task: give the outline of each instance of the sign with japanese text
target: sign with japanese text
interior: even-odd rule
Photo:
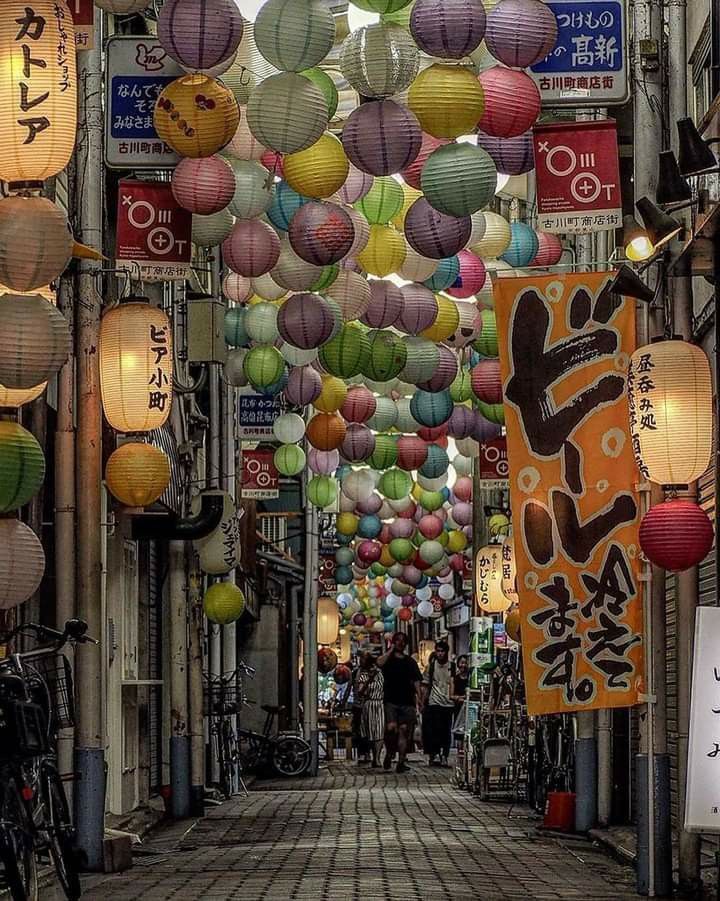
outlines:
[[[543,231],[554,233],[586,233],[617,229],[622,223],[622,204],[616,120],[607,119],[587,122],[554,123],[537,125],[533,130],[537,186],[538,227]]]
[[[457,628],[469,622],[470,607],[464,602],[445,609],[445,623],[448,628]]]
[[[268,439],[273,440],[273,423],[281,413],[278,399],[274,397],[266,397],[255,392],[250,388],[237,390],[238,404],[238,415],[239,435],[242,440],[247,441]]]
[[[331,594],[337,591],[337,585],[335,575],[335,562],[333,556],[321,556],[319,560],[318,581],[318,588],[321,594]]]
[[[635,304],[606,290],[613,273],[590,273],[500,280],[496,286],[496,307],[510,469],[510,490],[528,708],[530,715],[627,706],[638,703],[642,680],[642,605],[641,564],[638,540],[639,506],[635,488],[638,478],[629,432],[626,388],[628,360],[635,347]]]
[[[166,143],[159,139],[153,123],[153,113],[157,97],[168,84],[184,73],[166,53],[157,39],[151,36],[133,37],[113,36],[106,43],[106,79],[105,133],[106,163],[110,168],[155,169],[174,168],[180,158]]]
[[[242,456],[242,475],[241,486],[243,499],[274,499],[279,497],[279,474],[273,459],[274,454],[272,450],[258,449],[254,450],[244,450]]]
[[[476,689],[491,682],[491,675],[494,664],[493,619],[489,616],[472,616],[470,620],[469,632],[470,637],[469,672],[469,688]]]
[[[68,4],[73,17],[76,43],[76,49],[79,51],[90,50],[94,48],[94,24],[95,6],[93,0],[68,0]]]
[[[335,535],[337,514],[321,511],[318,515],[318,532],[319,552],[321,556],[334,556],[337,549]]]
[[[531,73],[538,87],[544,106],[601,107],[625,103],[629,97],[628,57],[626,41],[626,21],[625,0],[548,0],[547,5],[555,14],[558,24],[558,37],[554,50],[543,60],[531,68]]]
[[[481,443],[478,459],[481,481],[499,481],[506,482],[508,476],[507,445],[506,436],[501,436]]]
[[[685,815],[684,827],[688,832],[720,833],[720,780],[717,775],[720,768],[720,653],[720,608],[700,606],[696,613],[689,734]]]
[[[116,238],[116,264],[118,269],[130,269],[147,281],[186,279],[190,272],[192,214],[178,205],[172,192],[170,182],[147,182],[136,180],[120,180],[118,188],[117,227]]]

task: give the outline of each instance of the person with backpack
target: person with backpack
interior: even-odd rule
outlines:
[[[449,646],[447,641],[440,639],[435,644],[435,649],[423,676],[424,703],[422,720],[423,724],[423,747],[429,759],[429,766],[449,766],[448,759],[452,741],[452,724],[455,708],[454,685],[454,667],[449,658]]]

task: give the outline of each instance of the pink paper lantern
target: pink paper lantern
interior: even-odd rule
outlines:
[[[427,446],[424,440],[416,435],[403,435],[397,439],[397,463],[398,467],[407,471],[411,471],[419,469],[423,464],[427,457]]]
[[[416,335],[428,328],[433,324],[437,315],[438,307],[437,301],[431,290],[418,283],[412,283],[408,285],[402,286],[400,290],[404,301],[404,305],[395,324],[396,328],[410,335]]]
[[[315,473],[321,475],[330,475],[337,469],[340,464],[340,455],[337,449],[328,451],[320,450],[312,446],[308,451],[307,459],[310,469]]]
[[[518,136],[531,129],[540,114],[541,102],[539,90],[531,77],[522,71],[496,66],[480,74],[479,79],[485,95],[485,110],[479,122],[480,130],[493,137],[508,138]]]
[[[423,132],[420,150],[412,163],[402,170],[401,174],[404,181],[409,185],[417,190],[421,190],[421,183],[420,178],[423,166],[432,152],[442,146],[450,142],[446,139],[439,139]]]
[[[222,286],[222,290],[225,297],[229,300],[239,304],[244,303],[254,293],[250,279],[233,272],[229,272],[224,275]]]
[[[554,12],[542,0],[501,0],[488,15],[485,36],[487,48],[494,57],[507,66],[515,68],[528,68],[541,61],[550,54],[556,45],[558,34],[558,25]]]
[[[386,523],[384,523],[379,534],[378,539],[382,544],[389,544],[393,537],[390,526]]]
[[[445,59],[460,59],[468,55],[477,48],[484,36],[486,27],[486,15],[482,0],[415,0],[410,17],[410,30],[418,46],[430,56]]]
[[[229,236],[225,240],[222,245],[223,258],[228,267],[238,274],[254,278],[266,274],[276,265],[280,252],[280,241],[275,231],[268,225],[258,219],[236,220]]]
[[[345,399],[341,408],[341,414],[347,423],[364,423],[374,415],[377,407],[377,402],[375,396],[369,389],[362,385],[356,385],[349,388]]]
[[[429,540],[433,540],[437,539],[444,529],[444,523],[441,518],[432,513],[430,514],[424,514],[421,518],[418,524],[419,530],[424,537]]]
[[[353,422],[348,424],[344,438],[340,447],[340,451],[345,460],[351,463],[361,462],[367,460],[373,453],[375,446],[375,436],[371,429],[360,423]]]
[[[157,32],[160,43],[169,56],[182,66],[192,71],[206,71],[227,60],[239,46],[243,33],[243,22],[238,5],[232,0],[166,0],[158,15]]]
[[[379,560],[382,552],[382,547],[380,543],[370,540],[364,540],[358,545],[357,553],[359,560],[364,564],[369,565]]]
[[[420,389],[432,392],[439,392],[448,389],[455,379],[458,373],[458,357],[450,348],[440,343],[437,347],[439,354],[439,358],[434,372],[430,379],[417,385]]]
[[[477,145],[486,150],[494,162],[499,173],[511,176],[517,176],[531,171],[535,168],[533,137],[532,132],[528,131],[510,138],[500,138],[488,135],[481,131],[477,136]]]
[[[403,309],[404,299],[400,288],[388,280],[374,279],[369,281],[371,294],[370,301],[360,321],[372,328],[380,329],[395,325]]]
[[[471,380],[472,390],[478,399],[488,404],[499,404],[503,402],[502,382],[499,359],[485,359],[476,364],[471,370]]]
[[[473,487],[472,479],[468,476],[464,476],[457,479],[453,488],[453,493],[457,501],[464,502],[472,501]]]
[[[305,261],[317,266],[329,265],[338,261],[348,254],[353,244],[355,233],[353,223],[349,215],[339,206],[330,202],[311,201],[301,206],[294,214],[290,222],[288,232],[290,244],[297,255]]]
[[[349,159],[358,169],[376,176],[390,175],[407,168],[417,157],[422,145],[422,131],[415,115],[406,107],[395,103],[391,100],[377,100],[361,104],[348,117],[342,131],[342,144]]]
[[[350,163],[348,175],[344,184],[339,190],[336,195],[343,203],[350,204],[355,203],[367,194],[372,186],[374,179],[372,175],[359,169]]]
[[[416,567],[412,565],[404,565],[401,579],[407,584],[413,587],[417,586],[423,577],[423,573]]]
[[[471,503],[463,502],[457,502],[452,509],[452,516],[455,522],[460,526],[470,525],[472,523],[473,515],[473,507]]]
[[[418,434],[424,441],[434,443],[446,437],[447,433],[447,424],[445,423],[434,427],[423,426],[418,430]]]
[[[280,336],[289,344],[300,349],[312,349],[318,347],[331,338],[336,326],[336,319],[328,302],[320,295],[305,292],[292,295],[281,305],[277,319],[277,325]]]
[[[451,556],[450,559],[450,568],[456,572],[462,572],[464,569],[464,559],[463,555],[458,553]]]
[[[404,509],[398,513],[398,517],[404,519],[413,519],[415,513],[417,509],[417,505],[414,501],[410,501],[412,502]]]
[[[404,538],[408,539],[412,537],[415,532],[415,526],[413,520],[398,517],[389,524],[390,533],[392,538]]]
[[[269,149],[263,152],[259,162],[270,172],[282,179],[284,173],[283,160],[283,154]]]
[[[362,498],[357,502],[356,507],[357,511],[364,515],[374,515],[378,513],[382,506],[383,500],[381,496],[375,492],[366,497]]]
[[[461,250],[457,255],[460,268],[457,279],[446,292],[450,296],[459,299],[465,299],[475,295],[484,285],[487,274],[484,262],[469,250]]]
[[[434,259],[441,259],[455,255],[466,246],[472,232],[472,224],[470,216],[458,217],[450,216],[434,209],[424,197],[420,197],[410,206],[405,219],[405,236],[412,248],[422,255]]]
[[[538,242],[538,252],[530,264],[531,267],[551,267],[556,265],[560,262],[563,252],[563,247],[562,242],[559,236],[554,234],[543,232],[537,232]]]
[[[235,178],[232,168],[226,160],[219,156],[214,155],[209,157],[195,159],[187,158],[181,160],[173,172],[171,183],[172,192],[179,205],[195,214],[208,215],[219,212],[229,205],[235,191]]]
[[[309,366],[293,367],[290,371],[287,384],[283,392],[288,402],[296,406],[305,406],[310,404],[319,397],[322,390],[322,379],[320,374],[314,367]]]

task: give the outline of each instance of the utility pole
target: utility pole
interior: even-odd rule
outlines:
[[[102,871],[105,803],[105,741],[103,668],[105,641],[101,575],[102,521],[102,417],[99,372],[99,338],[101,302],[94,276],[99,263],[81,259],[77,278],[76,327],[77,390],[77,486],[83,500],[77,511],[77,612],[88,624],[89,634],[101,641],[100,645],[83,644],[78,647],[76,657],[76,683],[80,688],[78,694],[75,769],[79,777],[75,787],[75,818],[79,843],[91,870]],[[76,151],[77,192],[76,234],[79,241],[102,252],[103,194],[102,19],[99,14],[95,22],[94,49],[78,55],[78,127]]]
[[[308,502],[305,489],[307,474],[303,478],[303,498],[305,505],[305,582],[303,620],[303,730],[305,739],[312,745],[312,773],[316,775],[318,768],[318,740],[317,717],[318,692],[317,683],[318,672],[317,659],[317,634],[318,514],[317,508]]]
[[[188,685],[188,598],[185,541],[170,541],[169,548],[168,606],[170,623],[170,762],[172,815],[176,818],[184,818],[191,815],[191,776]]]

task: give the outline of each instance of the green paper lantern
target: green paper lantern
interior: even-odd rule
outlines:
[[[203,604],[205,614],[210,621],[221,625],[233,623],[239,619],[245,608],[245,597],[240,588],[230,582],[219,582],[210,586],[205,594]]]
[[[401,185],[391,176],[375,177],[371,188],[367,194],[353,205],[359,210],[371,224],[387,225],[402,208],[404,196]]]
[[[261,8],[256,17],[253,31],[254,41],[261,55],[277,69],[298,72],[317,65],[325,58],[332,48],[335,37],[334,19],[329,7],[319,0],[267,0]]]
[[[433,208],[448,215],[459,217],[469,215],[486,207],[494,198],[497,185],[497,169],[491,157],[483,148],[465,143],[451,143],[437,149],[429,156],[421,171],[421,186],[426,198]]]
[[[332,286],[338,277],[340,270],[340,266],[336,263],[323,266],[319,279],[308,289],[312,292],[317,293],[322,293]],[[340,310],[339,315],[338,322],[342,322],[342,314]]]
[[[482,356],[488,358],[497,358],[499,353],[496,318],[495,311],[486,309],[481,311],[482,328],[480,336],[473,343],[473,348]]]
[[[307,489],[307,494],[308,498],[313,505],[323,509],[327,507],[335,501],[337,497],[337,484],[335,480],[329,476],[321,475],[316,475],[308,482]]]
[[[399,562],[405,562],[414,557],[415,552],[415,548],[413,544],[409,539],[397,538],[391,541],[389,545],[389,550],[392,557]]]
[[[380,577],[378,576],[383,576],[387,573],[387,569],[382,563],[376,562],[371,565],[370,570],[373,576]]]
[[[477,408],[485,419],[497,425],[505,425],[504,405],[502,403],[496,404],[490,404],[477,400]]]
[[[366,365],[369,352],[369,345],[365,328],[358,323],[347,323],[342,326],[337,335],[328,341],[320,348],[319,357],[321,363],[328,373],[344,379],[349,379],[361,373]]]
[[[370,467],[376,470],[387,470],[394,466],[397,462],[397,446],[395,436],[384,434],[378,434],[375,438],[375,447],[372,455],[368,458],[367,462]]]
[[[41,488],[45,475],[45,459],[41,446],[32,434],[17,423],[10,421],[0,421],[0,513],[8,513],[18,509],[30,501]]]
[[[470,399],[472,395],[471,377],[469,372],[466,368],[461,368],[449,389],[452,400],[456,403],[462,403]]]
[[[281,378],[285,365],[284,359],[279,350],[272,346],[266,345],[259,345],[249,350],[243,362],[244,373],[250,383],[257,387],[266,388],[276,383]]]
[[[335,83],[325,70],[319,67],[314,67],[302,71],[300,74],[309,79],[320,89],[327,103],[328,109],[328,118],[332,119],[337,109],[339,97]]]
[[[387,431],[395,425],[398,413],[397,407],[394,401],[390,398],[381,396],[376,398],[376,408],[375,412],[366,423],[372,429],[378,432],[383,432]]]
[[[412,487],[412,479],[408,472],[396,468],[385,471],[378,482],[378,491],[385,497],[390,500],[400,500],[409,495]]]
[[[420,504],[422,508],[429,512],[432,512],[439,509],[443,506],[445,499],[444,494],[440,491],[423,491],[420,495]]]
[[[369,352],[364,370],[364,374],[373,381],[382,382],[389,381],[399,376],[405,366],[407,359],[407,349],[401,338],[386,330],[373,330],[368,334]]]
[[[306,464],[306,454],[302,447],[295,444],[287,444],[279,446],[274,454],[274,463],[279,473],[284,476],[289,477],[299,474],[304,468]]]
[[[383,15],[395,12],[405,7],[409,4],[410,0],[353,0],[353,5],[365,10],[378,13]]]

